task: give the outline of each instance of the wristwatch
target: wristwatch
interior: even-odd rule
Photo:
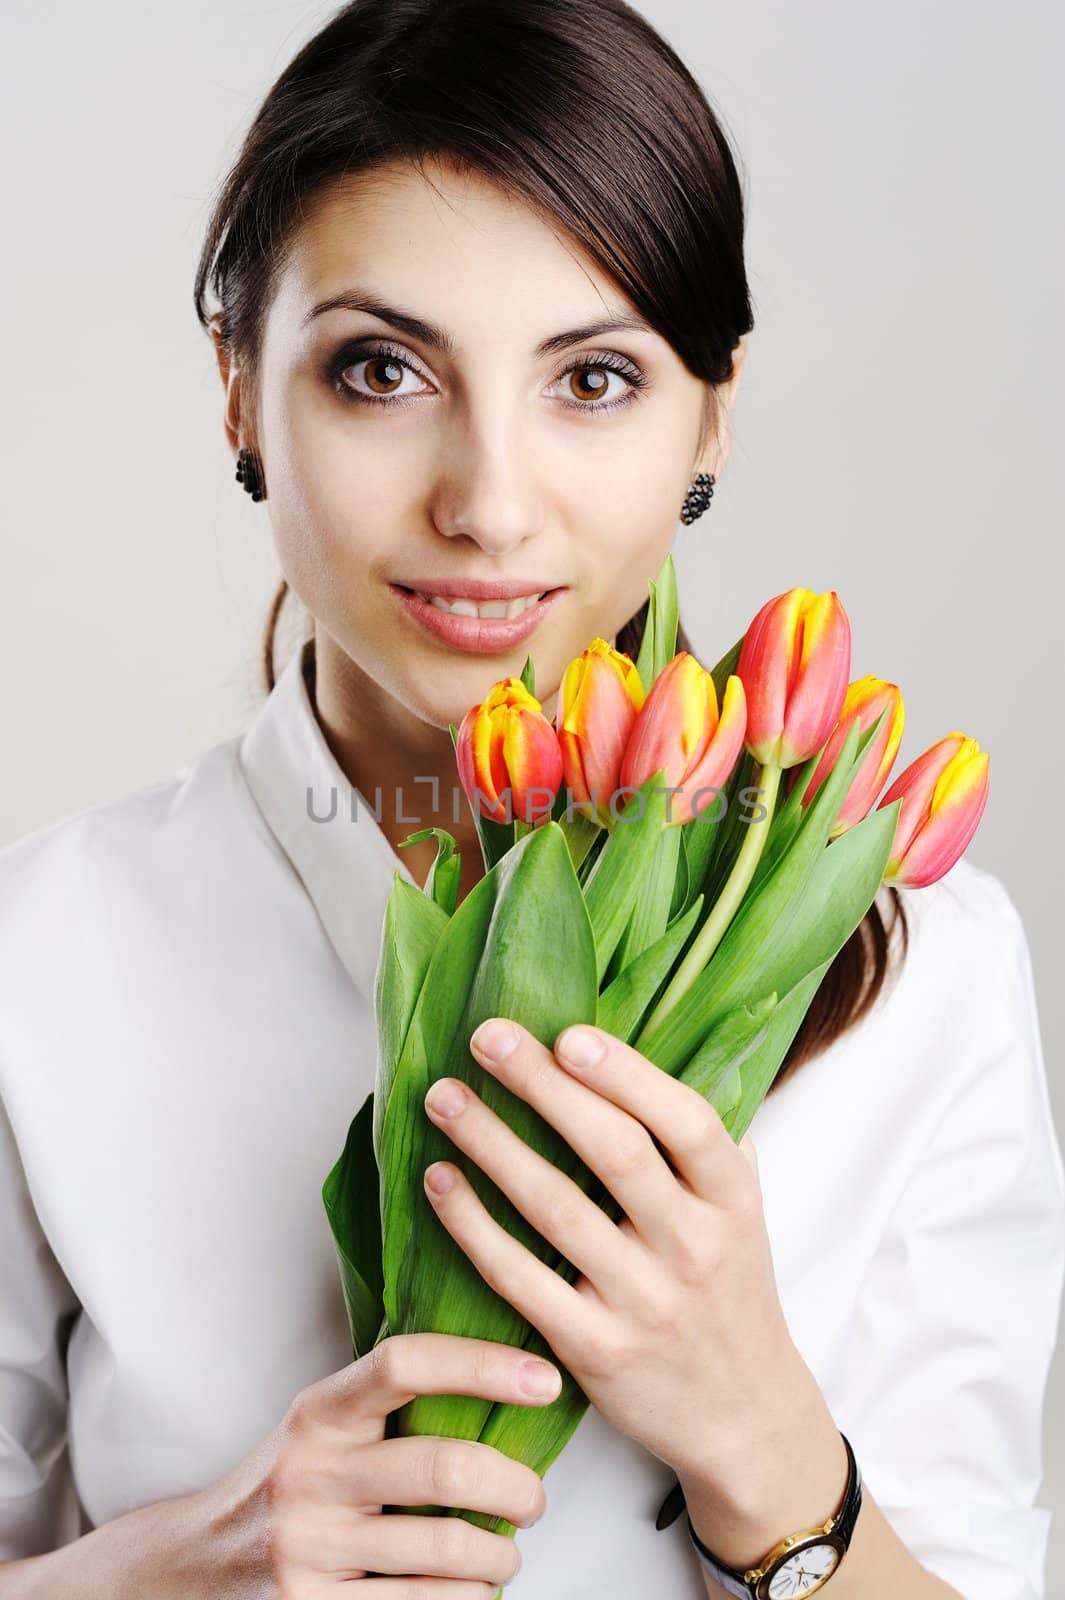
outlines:
[[[722,1562],[701,1542],[687,1515],[688,1531],[702,1565],[728,1594],[740,1600],[798,1600],[822,1589],[839,1566],[849,1546],[862,1500],[861,1474],[848,1439],[841,1433],[847,1452],[849,1471],[843,1498],[835,1514],[822,1525],[791,1534],[774,1545],[756,1566],[741,1571]],[[669,1525],[686,1505],[679,1482],[661,1506],[656,1523],[658,1529]]]

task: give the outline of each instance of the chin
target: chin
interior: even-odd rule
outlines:
[[[478,669],[462,669],[453,673],[446,666],[435,668],[434,692],[429,695],[413,693],[407,698],[408,707],[424,722],[446,732],[452,723],[457,729],[468,710],[483,700],[494,683],[500,678],[508,675],[505,670],[496,673],[482,666]]]

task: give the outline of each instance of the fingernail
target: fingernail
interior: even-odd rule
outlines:
[[[556,1049],[559,1056],[568,1064],[579,1068],[592,1066],[602,1059],[605,1052],[605,1043],[601,1036],[591,1029],[578,1025],[566,1029],[559,1038]]]
[[[434,1193],[441,1194],[448,1192],[453,1185],[455,1180],[454,1170],[446,1164],[436,1163],[426,1169],[425,1176],[425,1181],[427,1185]]]
[[[539,1396],[557,1393],[561,1387],[561,1378],[557,1370],[547,1363],[539,1360],[528,1360],[522,1363],[520,1370],[521,1383],[526,1392]]]
[[[445,1117],[455,1116],[462,1111],[467,1102],[467,1095],[463,1086],[454,1080],[449,1079],[438,1081],[431,1086],[425,1098],[425,1103],[435,1114]]]
[[[502,1019],[489,1019],[481,1023],[471,1036],[471,1047],[476,1049],[477,1053],[492,1061],[501,1061],[515,1050],[519,1041],[519,1033],[513,1025]]]

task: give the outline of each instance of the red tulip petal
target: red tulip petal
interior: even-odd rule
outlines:
[[[535,814],[544,809],[550,809],[558,790],[562,775],[562,757],[555,731],[542,713],[515,706],[507,709],[503,748],[513,794],[513,814],[525,821],[532,821]],[[542,793],[530,798],[530,790],[551,791],[548,801]]]
[[[510,783],[509,767],[504,752],[507,719],[510,712],[506,706],[499,706],[491,712],[489,722],[489,734],[485,741],[484,748],[488,758],[488,783],[486,789],[491,785],[489,792],[501,797]]]
[[[694,751],[701,751],[707,741],[707,693],[696,674],[710,675],[686,652],[681,652],[670,661],[659,675],[634,723],[622,757],[619,776],[622,788],[638,788],[659,768],[665,768],[665,781],[668,786],[680,786]],[[712,725],[716,727],[716,701]]]
[[[983,752],[959,762],[956,769],[944,772],[934,801],[930,819],[913,840],[897,874],[897,880],[911,887],[926,887],[944,875],[963,854],[978,827],[989,793],[989,756]]]
[[[915,835],[928,821],[936,784],[942,772],[962,745],[966,735],[955,731],[939,740],[900,773],[879,803],[879,809],[891,804],[897,799],[902,799],[888,871],[892,871],[892,864],[904,857]]]
[[[591,798],[582,758],[582,749],[580,739],[563,728],[557,733],[562,762],[564,781],[575,802],[587,803]]]
[[[604,805],[617,786],[622,757],[638,711],[618,674],[602,658],[592,659],[582,690],[581,704],[585,775],[590,787],[604,796]]]
[[[743,681],[747,703],[747,744],[759,761],[772,759],[783,728],[790,686],[798,660],[798,632],[804,597],[810,591],[794,588],[771,599],[757,612],[744,637],[736,672]]]
[[[881,790],[894,761],[903,732],[904,712],[902,698],[897,686],[872,679],[869,684],[876,686],[860,698],[855,696],[852,703],[860,708],[855,712],[863,732],[873,725],[884,710],[889,713],[873,743],[868,747],[840,810],[833,832],[840,832],[862,820],[869,812]],[[854,718],[848,714],[845,725],[849,727]]]
[[[792,766],[806,760],[820,748],[830,736],[839,718],[847,688],[851,664],[851,637],[849,620],[834,590],[815,597],[804,607],[800,625],[799,660],[793,675],[785,715],[780,759],[783,765]]]
[[[722,790],[732,773],[743,750],[747,729],[747,710],[744,686],[737,674],[728,678],[723,696],[721,714],[713,736],[696,767],[685,777],[682,794],[673,798],[671,821],[677,823],[690,821],[707,807],[718,804],[714,793],[699,795],[699,789]]]
[[[663,669],[654,683],[634,723],[622,757],[619,774],[620,787],[637,788],[659,767],[666,768],[666,783],[672,783],[683,769],[683,759],[679,746],[678,716],[671,685],[678,669],[679,656],[675,656]]]

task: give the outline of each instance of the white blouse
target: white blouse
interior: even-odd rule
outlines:
[[[0,851],[0,1560],[39,1554],[145,1503],[198,1490],[226,1473],[280,1420],[297,1391],[353,1360],[344,1303],[320,1187],[375,1076],[373,980],[383,912],[395,871],[410,877],[364,801],[352,812],[353,791],[324,739],[302,669],[310,644],[295,654],[246,734],[220,743],[165,780],[39,829]],[[1001,881],[963,859],[938,885],[906,894],[913,939],[907,961],[867,1017],[770,1095],[753,1126],[779,1291],[792,1335],[855,1450],[867,1488],[918,1560],[971,1600],[1042,1600],[1050,1510],[1039,1505],[1042,1405],[1065,1272],[1065,1183],[1051,1119],[1026,932]],[[518,1536],[524,1565],[506,1592],[518,1599],[702,1600],[706,1590],[682,1519],[657,1532],[653,1518],[674,1477],[669,1468],[590,1409],[545,1479],[548,1512]]]

